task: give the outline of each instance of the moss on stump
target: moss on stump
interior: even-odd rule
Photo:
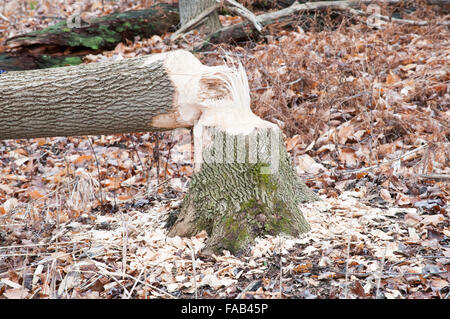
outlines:
[[[200,169],[192,178],[187,195],[184,199],[180,211],[168,222],[169,236],[192,236],[205,229],[209,236],[203,253],[216,253],[225,249],[235,253],[248,246],[257,236],[284,234],[296,236],[311,229],[297,205],[302,202],[318,200],[318,197],[297,177],[278,128],[255,128],[251,134],[241,134],[233,135],[214,128],[206,128],[209,143],[203,148],[203,162]]]

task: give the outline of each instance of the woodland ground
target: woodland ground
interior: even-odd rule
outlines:
[[[448,200],[449,192],[450,49],[448,27],[438,24],[444,17],[422,3],[411,10],[408,6],[383,8],[384,15],[401,14],[404,19],[429,21],[422,27],[385,22],[380,29],[372,28],[348,14],[322,15],[319,20],[304,16],[296,26],[271,25],[265,38],[244,43],[221,45],[196,54],[206,65],[220,64],[226,56],[238,57],[247,69],[251,90],[252,108],[256,114],[280,126],[298,173],[324,200],[301,206],[313,230],[299,238],[278,236],[262,238],[237,257],[227,253],[209,256],[199,254],[207,235],[203,232],[192,238],[167,238],[163,223],[169,211],[179,205],[192,175],[190,135],[188,131],[101,136],[0,141],[0,298],[196,298],[449,298],[450,241]],[[146,2],[60,1],[4,1],[0,11],[9,21],[0,18],[0,40],[52,24],[69,15],[77,8],[84,14],[104,15],[117,10],[144,8]],[[189,49],[201,40],[195,31],[175,42],[169,42],[170,34],[120,44],[112,51],[85,57],[85,63],[136,56],[180,48]],[[220,16],[223,24],[237,23],[242,19]]]

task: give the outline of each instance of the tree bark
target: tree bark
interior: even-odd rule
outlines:
[[[179,0],[180,21],[182,26],[186,25],[190,21],[196,17],[205,10],[217,4],[215,0]],[[213,33],[221,28],[221,24],[218,15],[217,11],[215,11],[208,16],[203,24],[204,28],[203,32],[207,34]]]
[[[0,139],[14,139],[59,136],[115,134],[129,132],[138,132],[159,129],[172,129],[178,127],[192,127],[199,111],[193,108],[191,100],[195,102],[197,97],[196,85],[202,73],[198,71],[202,65],[190,52],[180,50],[171,52],[111,62],[95,63],[68,67],[5,73],[0,75],[0,122],[3,126],[0,130]]]
[[[249,133],[233,134],[225,130],[214,127],[204,127],[204,140],[208,140],[201,152],[203,159],[201,167],[191,180],[188,193],[184,199],[180,212],[169,221],[169,236],[179,236],[190,237],[203,230],[207,231],[209,237],[202,252],[206,254],[218,253],[225,249],[235,254],[244,249],[258,237],[268,235],[287,234],[295,237],[302,233],[309,231],[310,227],[298,206],[301,202],[314,201],[319,198],[298,178],[293,168],[290,157],[285,148],[280,131],[276,125],[263,121]]]
[[[137,36],[145,38],[175,30],[175,26],[179,23],[179,15],[177,6],[161,3],[152,6],[148,9],[116,13],[86,21],[78,20],[78,16],[68,21],[63,21],[53,26],[40,30],[17,36],[6,40],[10,52],[0,55],[0,69],[11,70],[27,70],[81,64],[84,55],[113,49],[117,44],[126,40],[133,40]]]
[[[341,11],[348,11],[356,16],[365,15],[366,13],[360,10],[355,10],[352,8],[359,8],[363,4],[376,3],[376,0],[333,0],[329,1],[293,1],[290,6],[280,10],[261,14],[256,16],[256,21],[264,27],[277,22],[282,22],[286,25],[293,23],[297,23],[299,18],[298,14],[308,12],[312,12],[316,13],[320,11],[332,10]],[[211,44],[224,43],[233,43],[255,39],[259,36],[259,32],[257,32],[252,24],[247,21],[239,23],[222,28],[211,34],[207,38],[203,43],[195,48],[195,52],[211,48]],[[377,15],[378,19],[414,25],[428,25],[427,21],[416,21],[393,18]],[[440,9],[444,11],[448,10],[448,3],[450,0],[427,0],[427,4],[441,4]],[[403,0],[390,0],[383,3],[391,5],[402,4]],[[445,21],[440,24],[448,25],[449,24]]]
[[[248,81],[242,66],[238,68],[225,69],[211,67],[209,74],[205,74],[201,81],[206,87],[215,88],[216,96],[204,96],[206,102],[201,115],[194,128],[195,162],[195,174],[190,184],[188,193],[184,199],[180,210],[168,218],[169,236],[191,236],[205,229],[209,236],[203,253],[216,253],[225,249],[236,254],[253,242],[256,237],[266,235],[286,234],[296,236],[311,229],[298,207],[301,202],[317,200],[319,198],[295,175],[289,155],[285,148],[280,130],[275,124],[262,120],[251,112]]]
[[[2,124],[0,139],[24,138],[77,135],[108,134],[188,127],[194,127],[195,161],[195,173],[180,212],[171,216],[168,224],[170,236],[191,236],[205,229],[210,235],[204,253],[219,252],[224,249],[237,253],[259,236],[284,233],[295,236],[310,229],[298,206],[299,202],[316,200],[317,196],[300,181],[294,171],[288,154],[285,149],[280,130],[275,124],[262,120],[251,111],[248,81],[243,66],[203,66],[190,52],[179,50],[170,52],[111,62],[107,62],[60,68],[6,73],[0,75],[0,120]]]

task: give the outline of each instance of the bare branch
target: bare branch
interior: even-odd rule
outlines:
[[[257,21],[257,17],[249,10],[235,0],[224,0],[227,4],[228,9],[240,16],[241,16],[246,19],[251,23],[252,23],[256,30],[260,33],[261,33],[263,26]],[[220,3],[222,1],[220,0],[215,0]]]
[[[215,5],[210,7],[206,9],[202,12],[195,18],[191,20],[174,33],[172,34],[171,39],[173,41],[177,39],[182,33],[184,33],[198,25],[200,23],[209,15],[221,6],[218,4]]]

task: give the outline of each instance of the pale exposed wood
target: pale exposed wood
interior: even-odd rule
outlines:
[[[200,96],[214,96],[214,87],[201,87],[200,81],[204,73],[208,74],[209,67],[202,65],[198,59],[187,51],[178,50],[165,53],[111,62],[93,63],[79,66],[17,72],[9,72],[0,76],[0,122],[2,126],[0,133],[0,139],[11,139],[58,136],[111,134],[146,131],[156,129],[171,129],[181,127],[192,127],[201,114],[202,109],[215,102],[213,98],[200,98]]]

